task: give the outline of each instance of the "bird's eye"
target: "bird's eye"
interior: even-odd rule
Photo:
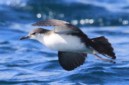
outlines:
[[[33,33],[31,34],[34,35],[37,33],[35,32]]]

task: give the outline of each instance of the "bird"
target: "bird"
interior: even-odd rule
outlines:
[[[24,36],[20,38],[20,40],[29,39],[33,39],[38,41],[43,44],[48,48],[55,51],[58,51],[58,57],[59,63],[64,70],[71,71],[80,66],[84,63],[87,57],[87,54],[92,54],[99,59],[110,62],[114,62],[115,58],[116,60],[116,54],[115,56],[114,50],[111,44],[106,37],[102,36],[93,38],[90,38],[78,27],[66,21],[55,19],[49,19],[45,20],[42,20],[34,23],[33,26],[41,26],[29,32],[27,36]],[[43,28],[40,27],[43,26],[51,26],[54,28],[51,30]],[[99,55],[105,56],[105,58],[104,58]]]

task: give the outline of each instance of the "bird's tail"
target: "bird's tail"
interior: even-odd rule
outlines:
[[[112,48],[110,41],[109,43],[108,39],[103,36],[95,38],[93,38],[91,40],[93,44],[92,47],[99,53],[104,54],[102,55],[107,55],[113,59],[115,59],[116,58],[113,47]]]

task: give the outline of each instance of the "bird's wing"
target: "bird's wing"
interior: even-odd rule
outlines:
[[[85,57],[88,55],[85,53],[79,53],[65,52],[59,51],[58,54],[59,62],[62,67],[66,70],[69,71],[74,69],[83,64],[85,60]]]
[[[61,33],[77,33],[82,31],[77,27],[73,25],[68,22],[60,20],[52,19],[48,20],[46,20],[37,22],[31,25],[36,26],[55,26],[54,31],[54,32]]]
[[[52,19],[48,19],[50,20],[46,20],[35,22],[37,23],[31,24],[34,26],[63,26],[68,23],[68,22],[60,20]]]

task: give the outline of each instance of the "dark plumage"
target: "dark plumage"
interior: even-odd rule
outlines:
[[[85,62],[85,59],[87,55],[86,53],[82,53],[68,52],[63,52],[59,51],[58,54],[59,62],[60,64],[64,69],[69,71],[74,69],[81,65]]]
[[[36,28],[38,29],[34,29],[30,34],[41,33],[45,33],[51,30],[40,28]]]
[[[109,43],[108,39],[103,36],[102,36],[100,37],[99,37],[91,39],[92,40],[94,49],[98,51],[100,53],[104,55],[108,55],[109,56],[113,59],[116,59],[116,57],[113,49],[111,45],[111,43]]]

